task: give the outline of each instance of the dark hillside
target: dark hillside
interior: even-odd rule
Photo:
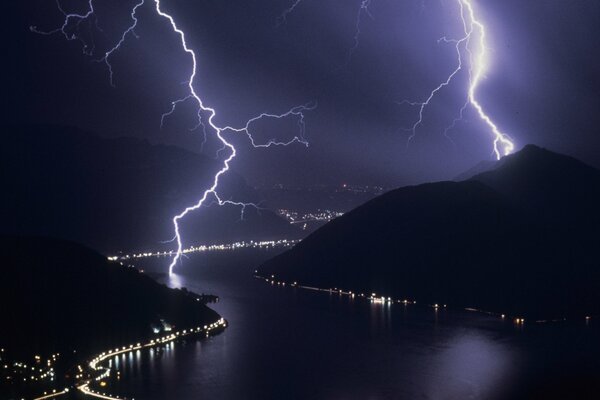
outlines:
[[[504,159],[496,168],[463,182],[442,182],[398,189],[387,193],[359,207],[319,229],[294,248],[272,259],[259,268],[259,273],[265,275],[275,274],[278,279],[326,288],[338,287],[349,290],[417,300],[429,304],[440,303],[462,307],[473,307],[510,315],[538,318],[554,318],[600,314],[600,271],[597,254],[600,243],[599,213],[596,207],[600,186],[599,171],[573,159],[528,145],[524,150]]]

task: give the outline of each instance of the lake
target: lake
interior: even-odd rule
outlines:
[[[583,392],[595,386],[600,379],[600,330],[596,321],[546,324],[526,323],[521,327],[500,318],[453,308],[435,310],[427,306],[394,304],[390,305],[373,304],[361,299],[268,284],[251,276],[258,263],[276,254],[263,250],[240,250],[235,252],[191,255],[170,279],[166,275],[159,279],[172,286],[185,287],[198,293],[212,293],[220,296],[220,301],[210,306],[220,313],[230,324],[223,334],[204,340],[192,340],[170,345],[160,350],[149,350],[119,357],[112,362],[121,375],[110,387],[111,393],[131,398],[152,400],[191,399],[487,399],[524,398],[583,398]],[[144,263],[146,271],[164,271],[169,260],[162,258]]]

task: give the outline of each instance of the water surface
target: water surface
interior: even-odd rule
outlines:
[[[600,379],[600,331],[594,323],[574,322],[570,324],[537,325],[527,322],[523,328],[495,317],[450,308],[437,310],[419,305],[412,306],[371,304],[364,300],[288,287],[273,286],[252,278],[252,272],[259,263],[271,255],[263,251],[244,250],[233,253],[191,255],[175,277],[160,279],[172,286],[184,286],[195,292],[219,294],[220,302],[211,306],[229,321],[230,325],[223,334],[201,341],[192,340],[169,346],[164,349],[141,352],[115,360],[121,377],[111,388],[112,393],[148,400],[187,399],[484,399],[563,397],[562,390],[574,399],[573,386],[582,391]],[[145,266],[148,270],[163,269],[168,260],[158,259]]]

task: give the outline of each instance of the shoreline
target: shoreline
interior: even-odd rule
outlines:
[[[296,281],[292,282],[288,282],[281,280],[277,280],[273,273],[270,277],[259,274],[258,270],[254,270],[253,278],[263,280],[271,285],[286,286],[308,290],[340,295],[349,297],[352,299],[356,298],[368,300],[372,303],[384,305],[401,304],[405,306],[418,304],[415,300],[403,299],[396,299],[386,296],[379,296],[374,293],[370,294],[361,293],[335,288],[322,288],[314,286],[309,286],[300,284]],[[489,311],[473,307],[459,307],[462,311],[475,312],[499,318],[501,321],[512,320],[515,325],[521,328],[525,325],[525,318],[492,311]],[[574,318],[569,319],[565,318],[547,319],[542,319],[532,320],[536,324],[541,324],[558,323],[579,320]],[[433,308],[436,312],[441,309],[448,309],[447,304],[436,304],[425,304],[425,307]],[[587,326],[591,321],[593,316],[585,316],[583,319]],[[420,306],[425,303],[419,303]]]
[[[90,385],[94,383],[110,377],[111,368],[102,366],[101,363],[106,360],[117,355],[128,353],[133,351],[155,347],[164,344],[175,341],[188,336],[205,334],[207,338],[210,334],[215,334],[225,329],[228,325],[227,321],[221,317],[220,319],[210,324],[174,332],[168,335],[151,340],[145,344],[139,343],[133,344],[112,350],[108,350],[97,355],[91,360],[88,363],[89,368],[94,371],[103,371],[101,374],[76,387],[77,389],[85,395],[108,400],[123,400],[128,398],[109,394],[90,389]]]
[[[46,393],[38,397],[34,397],[33,400],[43,400],[57,397],[69,394],[71,389],[77,389],[82,395],[108,400],[126,400],[129,398],[92,389],[91,386],[96,382],[101,382],[105,379],[110,377],[112,369],[102,365],[104,361],[115,356],[139,350],[152,348],[178,340],[190,336],[198,336],[203,334],[207,337],[216,334],[220,333],[228,326],[228,322],[222,317],[215,321],[209,324],[173,332],[167,335],[150,340],[144,343],[139,342],[104,351],[86,362],[91,374],[95,372],[101,374],[94,377],[82,380],[83,383],[77,383],[58,392]],[[77,365],[82,376],[85,373],[83,367]]]

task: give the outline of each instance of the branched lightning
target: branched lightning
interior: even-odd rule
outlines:
[[[69,33],[68,31],[72,21],[75,21],[75,26],[78,30],[83,22],[93,20],[96,28],[101,31],[101,30],[98,26],[97,18],[95,18],[93,0],[88,0],[88,10],[85,14],[72,13],[68,13],[63,9],[59,0],[56,0],[57,8],[65,17],[63,25],[61,27],[48,31],[44,31],[37,28],[37,26],[29,26],[32,32],[44,35],[52,35],[61,32],[68,41],[79,40],[81,41],[83,46],[82,50],[85,55],[92,55],[94,50],[94,44],[90,45],[76,32]]]
[[[187,95],[172,102],[170,109],[161,116],[161,126],[175,111],[178,105],[187,101],[192,101],[196,104],[198,121],[194,129],[202,126],[206,141],[206,129],[213,131],[221,145],[218,154],[227,151],[221,167],[214,176],[210,185],[196,203],[187,207],[172,218],[175,235],[174,240],[177,245],[177,250],[169,266],[169,272],[172,273],[182,255],[183,246],[180,230],[180,223],[187,215],[203,206],[209,200],[221,205],[234,205],[241,208],[242,217],[247,207],[258,207],[256,204],[222,199],[217,191],[221,177],[229,171],[231,163],[237,154],[237,150],[225,136],[227,132],[245,134],[253,148],[266,148],[274,146],[286,146],[294,143],[298,143],[309,146],[305,138],[305,112],[315,109],[316,105],[311,103],[297,106],[281,114],[263,113],[250,119],[242,127],[220,126],[215,122],[216,110],[206,105],[194,88],[195,79],[197,75],[197,55],[188,45],[185,34],[177,24],[173,16],[162,10],[161,0],[147,0],[154,2],[155,10],[158,15],[168,21],[174,33],[178,35],[182,48],[192,59],[192,71],[185,83],[188,91]],[[444,131],[445,136],[463,117],[464,113],[469,106],[475,110],[482,121],[488,126],[494,137],[494,153],[498,159],[503,155],[510,154],[514,149],[514,144],[506,134],[502,133],[478,101],[476,94],[485,72],[486,48],[486,28],[476,17],[471,0],[457,0],[463,27],[463,36],[458,39],[441,38],[439,42],[454,44],[458,63],[445,80],[433,89],[425,100],[421,102],[402,101],[402,103],[418,107],[418,120],[412,125],[409,143],[415,136],[418,128],[423,122],[425,110],[438,93],[451,83],[463,69],[466,63],[463,59],[463,53],[468,54],[468,82],[467,99],[454,120]],[[33,32],[45,35],[60,33],[68,40],[80,40],[83,45],[83,51],[86,55],[93,56],[95,45],[87,42],[79,32],[83,23],[93,23],[96,30],[101,31],[95,13],[93,0],[88,0],[88,10],[83,13],[67,13],[57,0],[57,6],[65,17],[63,25],[53,30],[43,31],[34,26],[30,28]],[[259,144],[252,135],[251,128],[255,122],[265,119],[281,119],[290,117],[297,118],[299,133],[287,141],[272,139]],[[135,30],[138,23],[137,10],[145,4],[146,0],[140,0],[131,11],[131,24],[122,34],[116,44],[103,54],[99,61],[104,62],[109,70],[110,82],[113,86],[113,70],[110,58],[131,35],[137,37]],[[361,0],[356,19],[353,46],[349,49],[347,58],[348,62],[359,45],[361,19],[364,13],[373,18],[369,10],[370,0]],[[285,22],[288,15],[300,4],[302,0],[295,0],[293,4],[279,16],[278,24]]]
[[[471,104],[476,110],[479,116],[488,126],[492,130],[494,137],[494,153],[499,160],[501,156],[510,154],[514,149],[514,144],[508,136],[500,131],[496,125],[485,112],[476,97],[476,91],[485,71],[486,43],[485,41],[486,33],[484,25],[476,19],[474,10],[470,0],[460,0],[465,6],[471,26],[479,31],[479,53],[473,56],[474,64],[473,68],[474,70],[468,92],[468,97]],[[464,8],[461,8],[461,17],[464,22],[465,20]]]
[[[362,15],[365,14],[372,19],[374,19],[369,9],[370,4],[372,0],[362,0],[356,16],[355,23],[355,31],[353,39],[353,44],[348,50],[346,60],[346,65],[349,63],[354,53],[357,49],[359,45],[359,41],[361,33],[361,25]]]
[[[316,103],[308,103],[304,105],[297,106],[282,114],[277,115],[275,114],[263,113],[247,121],[244,127],[240,128],[236,128],[227,126],[221,129],[246,134],[253,147],[258,148],[264,148],[274,146],[286,146],[295,143],[299,143],[308,147],[308,143],[304,137],[305,129],[305,119],[304,112],[312,110],[316,108]],[[291,116],[296,116],[298,119],[299,134],[288,141],[279,141],[275,139],[271,139],[265,143],[262,144],[256,143],[250,132],[251,125],[259,120],[266,118],[271,118],[280,119]]]
[[[290,6],[281,13],[277,19],[276,24],[276,26],[279,26],[287,21],[287,16],[292,13],[295,9],[302,1],[303,0],[295,0]]]
[[[457,65],[453,71],[449,74],[445,80],[432,90],[427,98],[422,102],[413,102],[406,100],[402,101],[401,104],[407,104],[418,107],[419,111],[417,120],[413,125],[411,129],[411,134],[408,139],[409,143],[416,135],[417,128],[422,124],[424,117],[424,113],[425,109],[435,97],[437,93],[450,84],[454,78],[463,68],[463,63],[461,49],[461,45],[469,40],[471,33],[465,24],[463,24],[465,36],[458,40],[450,39],[443,37],[437,42],[454,43],[457,57]],[[461,14],[462,12],[462,1],[459,0],[461,7]]]
[[[509,136],[501,132],[477,100],[476,92],[485,72],[486,46],[486,34],[485,27],[476,17],[471,0],[457,0],[460,8],[460,14],[464,35],[458,39],[441,38],[438,42],[454,44],[457,58],[457,66],[447,77],[443,82],[433,89],[424,101],[417,102],[404,101],[400,103],[418,107],[419,112],[417,121],[413,124],[408,141],[409,142],[415,137],[418,127],[423,123],[424,111],[439,91],[448,86],[464,67],[463,50],[469,55],[467,100],[461,108],[458,115],[444,131],[444,135],[448,138],[448,133],[463,117],[464,113],[468,106],[472,106],[480,118],[490,129],[494,137],[493,150],[497,159],[509,154],[514,150],[514,145]],[[475,39],[476,47],[471,46]]]
[[[316,109],[316,102],[294,107],[282,114],[263,113],[250,119],[241,127],[226,126],[220,127],[215,121],[216,109],[206,106],[194,87],[195,79],[197,75],[197,57],[195,51],[188,46],[185,34],[178,26],[173,16],[163,10],[161,6],[161,0],[154,0],[154,7],[157,14],[168,21],[174,33],[178,35],[182,48],[192,59],[192,70],[188,79],[183,83],[187,85],[188,94],[182,98],[172,102],[171,109],[161,116],[161,127],[164,123],[165,119],[174,113],[178,105],[186,101],[194,101],[197,105],[198,124],[193,129],[202,126],[206,129],[202,118],[202,114],[207,114],[206,122],[213,131],[221,144],[218,154],[223,151],[230,150],[223,162],[222,166],[214,176],[210,185],[203,193],[202,197],[194,204],[187,207],[172,218],[175,235],[173,239],[177,245],[177,249],[169,267],[170,275],[183,254],[183,245],[180,230],[180,221],[190,213],[205,205],[209,198],[220,206],[231,205],[241,207],[241,219],[247,207],[261,208],[257,204],[231,200],[225,200],[220,197],[217,191],[221,177],[229,171],[231,163],[237,154],[237,149],[224,136],[225,132],[242,133],[247,136],[253,148],[266,148],[274,146],[285,146],[295,143],[299,143],[308,146],[305,136],[305,112]],[[297,119],[299,131],[292,139],[285,141],[271,139],[264,143],[258,143],[252,135],[251,126],[258,121],[264,119],[279,119],[293,117]],[[93,18],[98,29],[93,0],[88,1],[89,10],[84,14],[66,13],[58,0],[57,1],[58,8],[66,17],[61,27],[51,31],[41,31],[32,25],[31,31],[46,35],[61,33],[69,40],[81,40],[84,46],[84,53],[93,56],[93,47],[91,52],[87,43],[77,32],[69,33],[68,29],[72,21],[76,21],[77,30],[80,24]],[[131,11],[132,24],[122,33],[118,42],[104,54],[100,61],[104,62],[109,69],[111,86],[113,83],[113,70],[110,61],[111,55],[120,48],[130,34],[136,36],[135,31],[138,21],[136,14],[138,8],[144,5],[145,0],[140,0]],[[292,7],[290,12],[302,1],[298,0]]]
[[[138,8],[144,5],[145,0],[142,0],[134,6],[130,15],[133,22],[123,33],[119,41],[110,49],[109,49],[99,61],[103,62],[106,64],[109,71],[109,77],[111,86],[115,87],[113,77],[114,75],[112,65],[109,59],[114,52],[117,51],[124,42],[129,34],[133,34],[136,38],[138,37],[135,31],[138,21],[136,14]]]
[[[243,211],[247,206],[256,206],[250,203],[235,202],[228,200],[222,200],[217,193],[220,178],[229,170],[231,161],[237,156],[236,148],[222,135],[226,131],[241,132],[246,134],[254,147],[269,147],[273,145],[286,145],[297,141],[302,143],[307,144],[303,137],[304,119],[303,111],[312,110],[317,105],[305,105],[296,107],[286,113],[277,115],[264,113],[248,121],[243,128],[234,128],[229,126],[223,127],[218,126],[214,121],[216,114],[215,109],[204,105],[202,100],[195,90],[193,85],[197,72],[197,61],[195,52],[187,45],[185,33],[177,25],[173,17],[162,11],[160,0],[155,0],[157,13],[168,20],[173,30],[179,35],[184,51],[190,55],[193,61],[192,72],[188,81],[189,95],[184,99],[192,99],[197,102],[199,119],[202,113],[208,113],[207,123],[213,129],[222,145],[230,150],[229,156],[224,160],[222,168],[215,174],[212,184],[195,204],[187,207],[177,215],[172,218],[178,250],[169,267],[170,274],[181,256],[183,247],[179,223],[185,216],[201,207],[210,195],[215,198],[219,205],[230,204],[241,206]],[[265,144],[256,144],[249,129],[252,123],[264,117],[281,119],[291,115],[298,116],[302,129],[300,135],[294,137],[290,142],[279,142],[271,140]],[[177,105],[177,102],[173,102],[172,113]]]

